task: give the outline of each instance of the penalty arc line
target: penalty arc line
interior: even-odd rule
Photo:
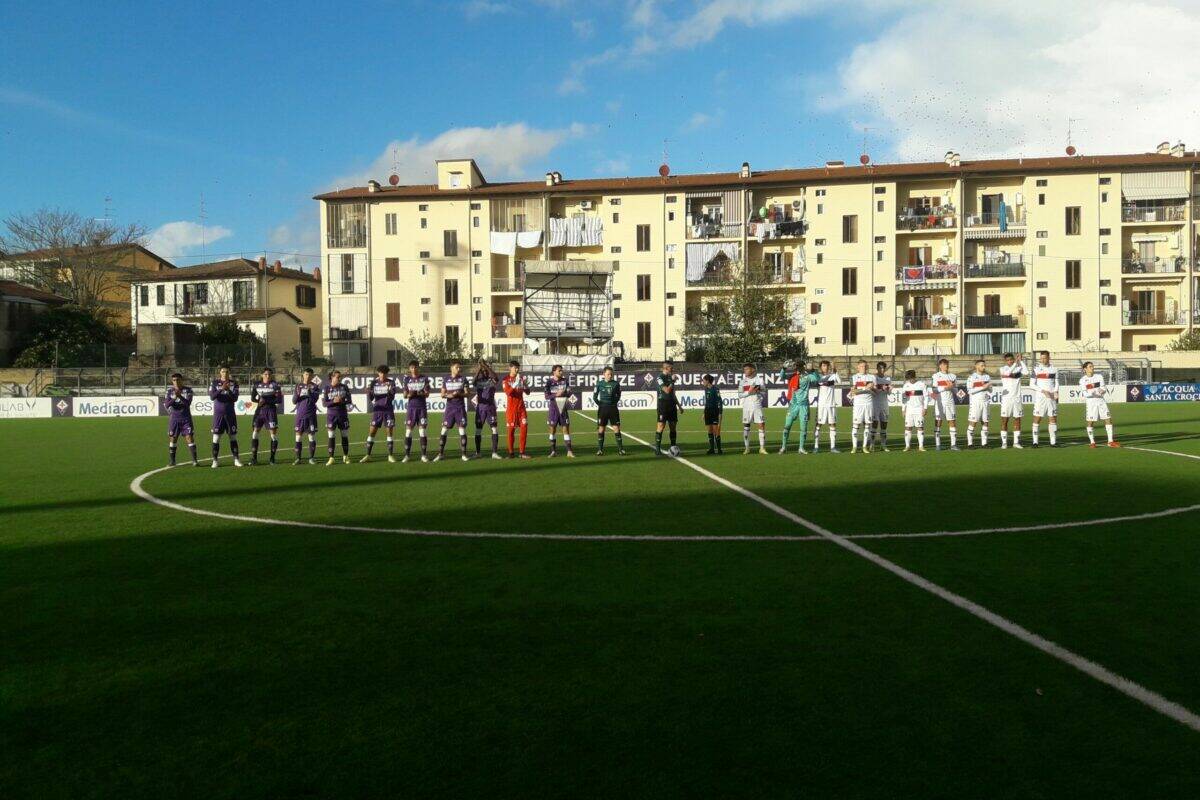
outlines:
[[[937,597],[1050,656],[1195,731],[1200,733],[1200,716],[1185,707],[1066,648],[1033,632],[989,609],[839,535],[789,510],[682,457],[671,456],[674,460],[717,483],[755,502],[773,512],[891,573],[908,583]],[[629,438],[648,447],[653,445],[631,434]],[[579,412],[581,416],[594,422],[594,418]]]

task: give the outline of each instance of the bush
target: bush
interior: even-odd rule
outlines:
[[[1195,329],[1183,334],[1177,339],[1169,344],[1165,349],[1169,351],[1200,351],[1200,329]]]
[[[69,305],[50,309],[36,316],[30,326],[21,337],[16,348],[19,352],[12,364],[17,367],[60,366],[95,366],[104,362],[104,346],[114,342],[115,338],[113,331],[95,310]]]

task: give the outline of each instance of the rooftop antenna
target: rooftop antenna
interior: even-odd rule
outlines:
[[[206,244],[206,225],[207,215],[204,196],[201,191],[199,202],[199,219],[201,239],[201,255],[204,260],[207,261]]]
[[[1068,156],[1074,156],[1077,152],[1077,148],[1073,145],[1072,138],[1073,124],[1083,120],[1079,118],[1068,118],[1067,141],[1066,152]]]
[[[111,209],[112,198],[109,194],[104,199],[104,215],[99,218],[93,218],[93,221],[107,223],[111,223],[113,219],[112,214],[112,207]]]
[[[668,145],[669,140],[665,138],[663,140],[663,160],[658,171],[661,178],[667,178],[670,174]]]
[[[389,176],[389,184],[392,186],[396,186],[399,184],[400,180],[398,173],[399,169],[398,148],[393,147],[393,163],[391,173]]]

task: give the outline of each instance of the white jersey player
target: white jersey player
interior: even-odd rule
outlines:
[[[1100,421],[1104,422],[1109,447],[1121,447],[1115,439],[1114,428],[1105,395],[1104,388],[1106,384],[1104,377],[1094,371],[1094,364],[1089,361],[1083,364],[1083,374],[1079,381],[1086,406],[1085,419],[1090,448],[1096,448],[1094,429],[1094,423]]]
[[[875,377],[868,370],[868,363],[865,359],[857,362],[857,372],[851,376],[852,426],[851,440],[852,444],[851,454],[857,452],[858,448],[860,430],[863,435],[863,453],[869,453],[871,446],[871,433],[873,418],[875,386]]]
[[[930,385],[931,403],[933,407],[935,424],[934,440],[936,449],[941,451],[941,432],[944,423],[948,423],[950,450],[958,450],[957,443],[956,414],[954,395],[957,377],[954,373],[949,372],[949,361],[941,358],[938,362],[938,371],[932,375]]]
[[[967,378],[966,385],[968,393],[968,413],[967,448],[973,447],[974,441],[974,434],[977,424],[981,423],[982,428],[980,442],[982,447],[987,447],[989,416],[989,404],[992,385],[991,375],[986,371],[986,365],[984,359],[978,359],[975,364],[975,370]]]
[[[747,363],[743,366],[743,374],[738,383],[738,397],[741,402],[744,450],[744,454],[750,454],[750,432],[753,425],[758,425],[759,452],[766,455],[765,439],[764,402],[766,391],[766,385],[762,375],[757,374],[753,364]]]
[[[814,452],[819,450],[821,430],[822,425],[827,426],[829,439],[830,450],[833,454],[838,452],[836,445],[836,417],[837,409],[840,404],[839,376],[828,360],[822,360],[819,364],[819,376],[817,382],[817,419],[814,429]]]
[[[1024,408],[1021,395],[1021,383],[1028,371],[1021,356],[1010,352],[1004,355],[1005,364],[1000,368],[1002,391],[1000,405],[1001,427],[1001,449],[1008,448],[1008,438],[1010,419],[1013,426],[1013,448],[1020,449],[1021,420]]]
[[[930,399],[928,388],[924,382],[917,380],[915,370],[908,370],[905,374],[905,382],[902,389],[905,436],[905,451],[910,450],[914,429],[916,433],[919,451],[924,452],[924,421],[926,412]]]
[[[1059,384],[1057,367],[1050,363],[1050,355],[1048,351],[1040,351],[1038,355],[1038,363],[1033,366],[1029,385],[1035,390],[1032,431],[1032,441],[1035,448],[1039,446],[1039,428],[1042,417],[1048,418],[1048,426],[1050,446],[1057,447],[1057,416]]]
[[[882,361],[877,363],[877,369],[874,376],[875,382],[875,390],[873,398],[873,408],[872,415],[874,431],[874,438],[880,445],[883,451],[887,452],[887,429],[890,413],[890,397],[892,378],[887,373],[887,363]]]

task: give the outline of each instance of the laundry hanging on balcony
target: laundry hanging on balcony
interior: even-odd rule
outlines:
[[[740,243],[732,242],[712,243],[689,243],[686,247],[686,280],[690,282],[697,282],[704,279],[706,272],[714,261],[723,256],[728,261],[732,262],[740,260]]]
[[[492,253],[501,255],[514,256],[516,250],[518,237],[517,233],[508,232],[490,231],[490,248]]]
[[[599,246],[603,244],[603,220],[597,215],[581,215],[568,218],[556,217],[551,217],[548,241],[549,247],[558,247]]]
[[[540,246],[542,238],[542,233],[539,229],[538,231],[525,231],[517,233],[516,246],[520,248],[535,248]]]

